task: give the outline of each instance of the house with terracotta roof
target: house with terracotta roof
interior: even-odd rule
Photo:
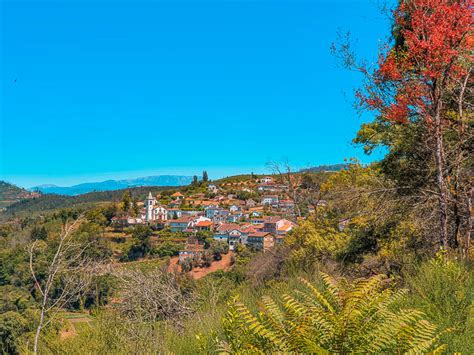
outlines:
[[[178,191],[174,193],[170,196],[174,199],[178,201],[180,201],[184,199],[184,195],[180,192]]]
[[[265,232],[254,232],[247,235],[247,245],[257,250],[261,250],[265,251],[271,248],[275,245],[274,238],[274,237],[271,233]]]
[[[234,250],[237,244],[247,244],[247,237],[248,233],[255,232],[255,230],[252,225],[247,224],[245,225],[240,225],[236,223],[221,223],[216,229],[213,237],[215,240],[226,241],[229,245],[229,249]]]
[[[207,220],[197,220],[195,223],[194,221],[192,226],[195,230],[208,231],[212,230],[213,222],[209,219],[205,219]],[[205,218],[204,216],[203,218]]]
[[[279,236],[285,235],[295,227],[295,223],[286,219],[282,218],[278,216],[273,216],[265,219],[264,222],[263,231],[266,232],[271,233],[274,235],[281,235]]]
[[[228,243],[229,239],[229,234],[234,231],[234,234],[238,234],[242,232],[240,232],[240,227],[238,224],[234,223],[220,223],[215,229],[214,236],[213,234],[213,239],[221,241],[224,241]]]

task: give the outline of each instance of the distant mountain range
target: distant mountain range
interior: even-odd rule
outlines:
[[[190,176],[169,175],[160,175],[156,176],[152,176],[121,180],[110,180],[99,182],[84,183],[67,187],[63,187],[54,185],[41,185],[30,188],[30,191],[38,191],[44,194],[57,194],[61,195],[74,196],[91,192],[120,190],[133,187],[148,186],[182,186],[189,185],[194,177]]]

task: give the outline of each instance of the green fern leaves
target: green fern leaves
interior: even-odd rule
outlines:
[[[277,301],[265,296],[261,302],[261,311],[254,315],[238,298],[229,303],[229,310],[223,321],[225,340],[221,342],[221,350],[230,353],[249,353],[291,352],[324,354],[329,353],[384,353],[389,352],[406,353],[441,352],[445,348],[439,344],[439,338],[442,333],[438,331],[437,327],[424,319],[424,314],[416,310],[396,309],[394,303],[404,296],[405,290],[394,291],[383,286],[389,282],[385,276],[379,275],[366,279],[362,279],[350,284],[345,280],[337,281],[325,274],[321,274],[323,287],[317,287],[306,280],[301,278],[301,290],[297,290],[291,295],[285,294]]]

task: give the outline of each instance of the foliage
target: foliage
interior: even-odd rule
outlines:
[[[125,272],[120,275],[121,283],[119,292],[122,302],[116,305],[122,314],[127,318],[134,321],[147,322],[163,319],[173,319],[177,321],[192,311],[191,305],[194,296],[192,287],[187,286],[185,282],[181,282],[180,278],[177,274],[165,272],[167,271],[156,268],[148,271],[130,270]]]
[[[339,231],[336,227],[332,226],[326,221],[312,220],[314,221],[305,221],[296,227],[285,240],[285,243],[290,249],[287,262],[300,269],[307,270],[311,270],[315,264],[323,260],[327,260],[335,257],[336,253],[341,251],[346,245],[348,241],[348,237],[346,233]]]
[[[162,243],[157,247],[152,249],[151,253],[154,255],[158,255],[159,257],[174,256],[178,255],[179,251],[181,250],[182,246],[183,245],[175,243],[168,241],[164,241],[166,242]]]
[[[229,251],[229,246],[227,242],[211,239],[209,243],[209,248],[213,256],[214,260],[221,260],[222,258],[222,254],[227,254]]]
[[[471,265],[448,256],[441,251],[435,258],[422,263],[413,270],[405,272],[405,285],[410,291],[408,297],[404,300],[403,304],[410,307],[415,307],[423,311],[430,320],[444,327],[453,327],[453,332],[445,334],[442,338],[449,346],[448,353],[460,352],[468,354],[474,352],[474,272]]]
[[[36,226],[32,229],[31,234],[31,239],[35,240],[39,239],[42,240],[46,240],[48,236],[48,233],[45,227],[45,226],[40,227]]]
[[[129,190],[127,190],[123,193],[122,198],[122,203],[121,207],[123,211],[129,211],[129,210],[131,207],[132,200],[131,198],[131,194]]]
[[[257,314],[253,313],[243,304],[237,300],[233,301],[227,314],[223,321],[225,340],[220,344],[223,350],[230,353],[251,352],[265,353],[270,352],[337,353],[363,353],[408,352],[414,353],[443,350],[445,346],[439,344],[439,338],[442,334],[436,326],[424,319],[424,314],[418,310],[392,309],[392,305],[406,293],[402,290],[396,291],[382,287],[387,280],[383,275],[374,276],[368,279],[358,280],[351,285],[344,281],[337,282],[326,274],[321,275],[324,287],[319,288],[304,279],[300,279],[302,288],[292,295],[284,294],[278,302],[269,297],[262,297],[262,310]]]

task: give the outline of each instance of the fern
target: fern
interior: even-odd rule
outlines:
[[[366,279],[360,279],[351,284],[343,279],[338,281],[325,274],[321,274],[323,287],[317,287],[304,279],[300,279],[303,291],[296,291],[291,295],[283,294],[278,302],[269,297],[262,297],[262,310],[255,315],[242,303],[237,298],[230,302],[229,311],[223,321],[224,328],[223,351],[229,353],[253,353],[286,352],[309,353],[383,353],[387,352],[420,353],[427,352],[442,353],[446,346],[439,344],[439,339],[443,332],[439,332],[436,326],[424,319],[424,314],[416,310],[401,309],[395,310],[394,304],[404,296],[406,291],[402,290],[394,291],[383,286],[389,281],[385,276],[379,275]]]

